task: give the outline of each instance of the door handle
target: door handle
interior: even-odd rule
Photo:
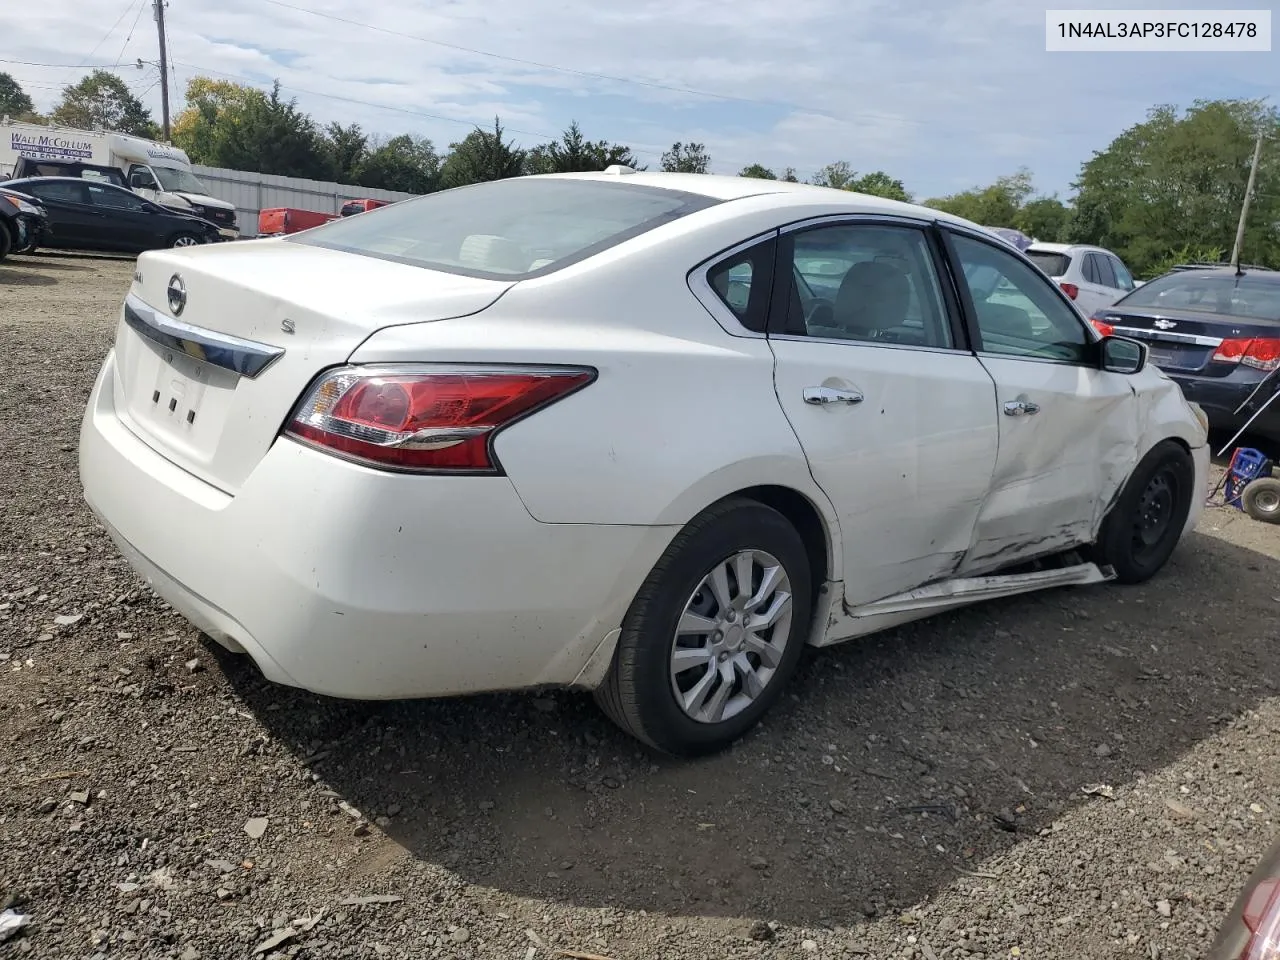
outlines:
[[[843,403],[852,405],[862,402],[864,398],[862,394],[855,390],[846,390],[822,386],[817,387],[808,387],[803,389],[803,399],[807,404],[824,405]]]
[[[1033,415],[1039,412],[1041,406],[1031,401],[1020,399],[1007,402],[1002,406],[1006,415],[1017,417]]]

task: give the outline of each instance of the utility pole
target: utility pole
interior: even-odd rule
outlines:
[[[162,103],[162,115],[163,137],[166,142],[170,139],[169,79],[168,74],[167,45],[166,41],[164,16],[165,0],[153,0],[154,14],[158,30],[160,83]]]
[[[1231,265],[1239,274],[1239,263],[1242,245],[1244,240],[1247,218],[1258,170],[1263,139],[1263,134],[1259,132],[1256,142],[1236,234],[1235,242],[1231,259]]]

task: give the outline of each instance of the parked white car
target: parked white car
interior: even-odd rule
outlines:
[[[1201,510],[1208,458],[1203,417],[1130,339],[1100,337],[1030,260],[977,226],[924,208],[817,187],[744,178],[630,172],[519,178],[436,193],[285,238],[143,255],[85,414],[79,452],[84,495],[135,569],[187,619],[230,650],[247,651],[270,680],[346,698],[400,698],[552,686],[591,689],[619,725],[654,747],[684,755],[720,748],[748,730],[779,697],[806,644],[829,645],[986,598],[1063,585],[1144,581],[1160,569]]]
[[[1060,286],[1087,317],[1100,309],[1110,306],[1137,286],[1131,273],[1119,257],[1106,249],[1094,246],[1036,242],[1026,249],[1027,256]]]

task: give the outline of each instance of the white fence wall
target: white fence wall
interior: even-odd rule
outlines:
[[[336,214],[345,201],[353,199],[372,199],[396,201],[412,198],[412,194],[337,183],[264,174],[198,165],[193,165],[193,172],[208,186],[210,195],[235,205],[241,234],[245,237],[257,236],[258,214],[263,209],[286,207]]]

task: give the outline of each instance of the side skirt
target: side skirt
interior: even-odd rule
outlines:
[[[1012,596],[1056,587],[1089,585],[1114,580],[1114,570],[1086,562],[1058,568],[1029,572],[953,579],[942,581],[876,601],[851,610],[837,610],[833,603],[824,637],[814,638],[813,646],[825,646],[869,634],[990,599]]]

